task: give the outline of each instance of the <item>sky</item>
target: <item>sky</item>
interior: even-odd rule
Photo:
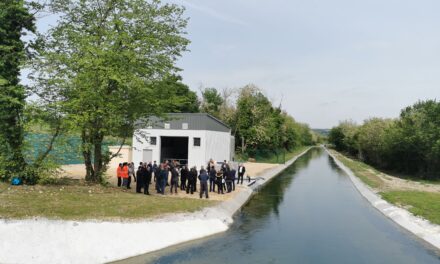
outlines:
[[[238,88],[251,83],[263,89],[276,106],[281,103],[282,107],[298,121],[307,123],[313,128],[330,128],[342,120],[351,119],[359,123],[370,117],[397,117],[401,109],[420,100],[440,99],[440,15],[440,0],[331,0],[263,0],[166,0],[186,7],[185,15],[190,18],[186,35],[191,41],[189,49],[178,62],[184,82],[196,92],[200,87]],[[44,30],[50,22],[43,19],[38,22],[39,28]]]

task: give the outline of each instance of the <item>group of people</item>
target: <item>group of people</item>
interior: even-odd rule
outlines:
[[[215,163],[211,158],[206,167],[202,166],[198,171],[196,166],[190,168],[185,165],[181,165],[176,161],[165,161],[158,165],[156,161],[152,162],[140,162],[136,172],[134,163],[121,163],[117,169],[118,186],[130,189],[132,177],[136,181],[136,193],[142,193],[142,188],[144,194],[149,195],[150,184],[155,183],[154,188],[158,194],[165,194],[166,187],[170,185],[170,192],[176,194],[178,189],[187,193],[194,194],[197,190],[197,183],[199,180],[199,196],[209,198],[209,192],[216,192],[219,194],[229,193],[235,191],[236,179],[238,184],[243,184],[243,179],[247,169],[240,163],[237,170],[224,161],[218,169]]]

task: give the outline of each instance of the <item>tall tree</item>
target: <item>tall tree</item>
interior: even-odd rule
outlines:
[[[272,127],[271,119],[273,110],[272,104],[259,88],[253,85],[247,85],[241,89],[239,97],[237,101],[237,136],[241,145],[242,152],[252,151],[260,147],[267,146],[267,143],[271,141],[271,136],[270,131]]]
[[[82,144],[81,148],[86,169],[86,181],[101,182],[108,163],[117,153],[103,152],[103,142],[106,136],[114,136],[122,138],[121,147],[126,138],[131,136],[140,119],[147,122],[150,115],[161,115],[168,110],[166,102],[159,100],[154,100],[156,84],[179,70],[175,66],[175,61],[184,52],[189,41],[184,37],[187,21],[183,16],[183,8],[173,4],[163,4],[158,0],[52,0],[50,8],[60,17],[56,26],[49,30],[46,35],[40,36],[37,47],[39,58],[35,65],[34,77],[37,82],[34,92],[40,96],[41,102],[49,104],[56,103],[60,108],[66,123],[81,134]]]
[[[21,38],[25,33],[25,31],[35,31],[34,18],[30,13],[23,0],[2,0],[0,3],[0,143],[4,149],[0,150],[1,154],[6,156],[1,159],[6,162],[6,174],[10,175],[20,176],[24,173],[26,165],[25,159],[23,155],[24,127],[23,122],[26,94],[25,88],[20,83],[20,68],[26,58],[25,49],[25,44]]]
[[[188,86],[182,82],[182,77],[175,75],[171,75],[166,77],[161,81],[154,85],[154,89],[153,96],[150,100],[158,100],[167,103],[168,112],[194,113],[199,112],[199,101],[196,92],[190,90]]]
[[[219,117],[220,109],[220,108],[223,103],[223,99],[220,93],[214,88],[206,88],[201,91],[202,95],[202,100],[201,109],[202,111],[210,114],[216,117]]]

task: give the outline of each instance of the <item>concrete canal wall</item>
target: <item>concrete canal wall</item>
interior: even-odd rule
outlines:
[[[374,207],[387,217],[403,228],[429,244],[438,250],[440,250],[440,226],[433,224],[426,220],[416,216],[404,209],[391,204],[383,199],[372,189],[362,182],[359,178],[355,176],[353,172],[334,156],[331,152],[326,149],[327,153],[333,158],[335,162],[350,178],[356,188],[365,199],[370,202],[373,207]]]
[[[249,200],[255,192],[288,167],[310,149],[308,149],[286,163],[268,170],[257,176],[258,178],[251,186],[246,188],[229,200],[223,202],[217,206],[193,213],[171,215],[151,220],[122,222],[100,221],[61,221],[45,219],[15,220],[0,220],[0,263],[103,263],[125,259],[159,250],[175,245],[220,233],[226,231],[233,221],[233,217]]]

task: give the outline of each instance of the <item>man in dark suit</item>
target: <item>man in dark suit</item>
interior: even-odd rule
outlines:
[[[240,164],[238,168],[238,174],[237,183],[238,185],[241,179],[241,184],[243,184],[243,178],[246,171],[246,169],[244,165],[242,164]]]
[[[144,177],[143,172],[144,166],[142,162],[140,162],[139,166],[136,172],[136,176],[137,180],[136,185],[136,193],[141,193],[141,190],[144,186]]]
[[[235,191],[235,184],[236,174],[236,170],[232,167],[230,171],[230,177],[232,186],[232,190]]]
[[[187,166],[184,165],[181,170],[180,172],[181,176],[181,183],[180,187],[182,191],[186,190],[187,183],[189,174],[189,170],[188,170]]]
[[[151,163],[149,163],[146,167],[145,164],[143,169],[144,185],[144,194],[149,195],[149,186],[151,182],[153,170]]]

